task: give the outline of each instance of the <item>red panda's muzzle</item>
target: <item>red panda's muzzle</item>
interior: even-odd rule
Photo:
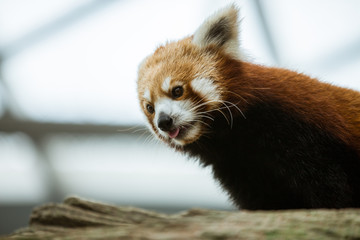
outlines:
[[[162,113],[161,113],[157,122],[158,128],[163,131],[167,133],[170,138],[175,138],[179,135],[180,129],[180,127],[174,127],[174,123],[173,118],[166,114]]]

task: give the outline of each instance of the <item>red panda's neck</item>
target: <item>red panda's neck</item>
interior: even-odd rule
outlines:
[[[305,121],[318,127],[324,129],[333,135],[338,137],[346,143],[354,142],[352,135],[349,131],[351,128],[351,121],[345,117],[339,109],[339,104],[346,108],[343,102],[347,99],[340,100],[335,98],[334,95],[344,91],[346,93],[347,89],[340,88],[330,85],[296,72],[284,69],[267,67],[245,62],[232,61],[227,67],[223,68],[224,80],[224,87],[229,94],[225,94],[226,101],[238,103],[240,108],[244,110],[246,116],[246,109],[253,104],[264,102],[276,104],[286,112],[293,114]],[[360,150],[360,146],[354,146]],[[360,137],[360,131],[358,136]]]

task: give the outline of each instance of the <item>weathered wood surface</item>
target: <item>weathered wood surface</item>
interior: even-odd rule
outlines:
[[[265,211],[246,211],[232,212],[196,209],[173,215],[166,215],[131,207],[118,207],[72,197],[67,199],[62,204],[52,203],[35,208],[30,218],[29,228],[21,229],[10,235],[0,239],[130,239],[142,239],[146,240],[159,239],[184,239],[188,240],[207,239],[217,240],[238,239],[341,239],[360,239],[360,209],[328,210]]]

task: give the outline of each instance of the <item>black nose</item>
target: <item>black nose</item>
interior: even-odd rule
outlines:
[[[172,129],[173,125],[173,120],[169,115],[162,113],[161,112],[158,119],[158,123],[157,123],[159,128],[163,131],[170,131]]]

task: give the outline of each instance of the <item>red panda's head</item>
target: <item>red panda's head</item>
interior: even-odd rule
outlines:
[[[233,5],[218,12],[205,21],[198,29],[193,36],[174,42],[168,43],[160,47],[140,64],[138,75],[138,95],[141,107],[148,121],[150,129],[160,139],[174,147],[178,148],[195,141],[201,136],[210,130],[211,123],[213,119],[212,114],[218,110],[230,107],[225,103],[224,95],[227,90],[223,83],[223,75],[219,69],[219,64],[226,59],[239,59],[238,28],[238,9]]]

